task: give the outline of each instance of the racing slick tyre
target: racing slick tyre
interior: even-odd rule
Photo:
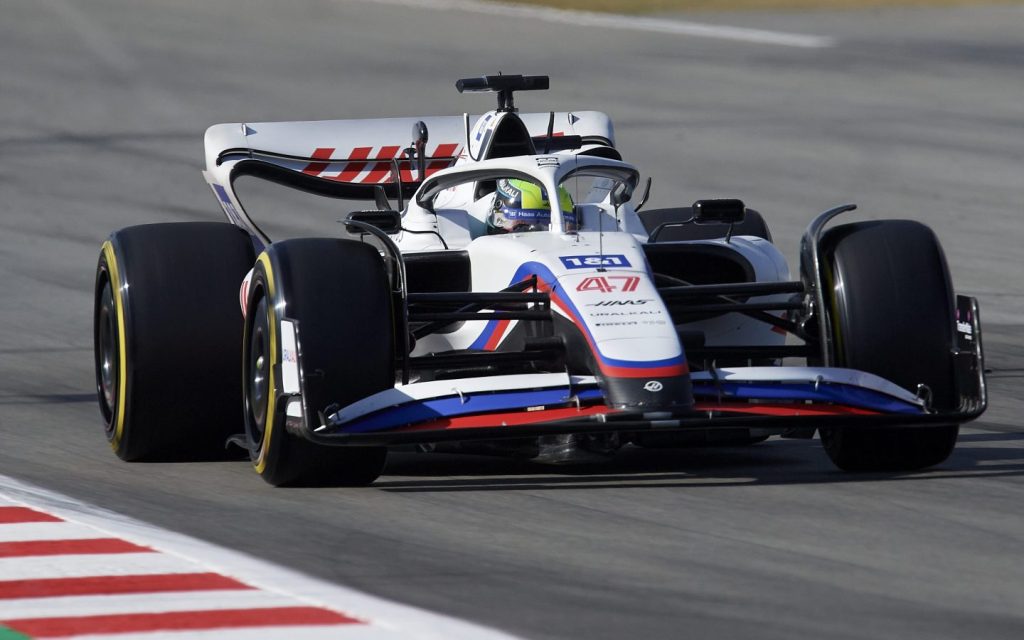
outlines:
[[[342,406],[394,386],[394,338],[391,294],[383,260],[373,246],[352,240],[313,238],[282,241],[271,245],[258,258],[248,294],[243,356],[246,433],[252,461],[257,472],[271,485],[312,485],[357,486],[370,484],[383,472],[387,448],[318,445],[296,433],[319,426],[319,413],[332,403]],[[299,395],[293,387],[286,396],[282,366],[284,354],[282,335],[282,320],[295,324],[298,337],[298,355],[288,354],[297,364],[302,387],[301,402],[303,418],[286,417],[286,403]],[[296,426],[286,427],[288,419]]]
[[[936,235],[924,224],[903,220],[856,222],[833,228],[823,235],[822,246],[825,268],[826,305],[831,304],[835,365],[874,373],[914,392],[923,383],[930,389],[934,409],[956,410],[957,396],[952,351],[954,343],[954,296],[947,264]],[[913,470],[939,464],[951,454],[957,440],[959,425],[943,425],[934,427],[821,429],[821,440],[828,455],[839,468],[850,471]]]
[[[243,430],[238,368],[243,326],[238,299],[239,287],[255,257],[249,234],[228,223],[152,223],[126,228],[112,234],[102,246],[96,271],[94,309],[94,344],[96,385],[106,436],[116,454],[124,460],[161,459],[204,459],[224,456],[226,438]]]

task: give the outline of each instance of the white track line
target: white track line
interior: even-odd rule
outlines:
[[[0,558],[0,580],[10,580],[81,575],[113,575],[210,571],[231,577],[269,593],[282,595],[309,605],[323,607],[368,623],[322,627],[295,627],[296,634],[288,633],[289,627],[273,627],[273,637],[320,637],[319,628],[325,638],[396,638],[422,640],[513,640],[514,636],[435,613],[392,602],[324,581],[227,549],[164,529],[4,476],[0,474],[0,503],[24,505],[79,525],[95,528],[105,534],[152,548],[158,553],[129,553],[76,557],[73,570],[69,567],[68,556]],[[206,638],[229,639],[243,638],[266,639],[268,629],[223,629],[210,632],[116,634],[118,640],[137,638],[177,640]],[[82,561],[97,565],[82,569]]]
[[[537,6],[473,0],[339,0],[343,2],[356,2],[394,5],[440,11],[459,11],[603,29],[619,29],[676,35],[720,39],[750,43],[806,48],[824,48],[836,45],[836,38],[702,23],[668,19],[549,8]]]

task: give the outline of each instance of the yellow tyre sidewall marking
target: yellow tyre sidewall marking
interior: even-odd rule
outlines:
[[[266,292],[269,334],[270,338],[270,364],[268,368],[268,397],[262,441],[258,457],[254,464],[255,470],[262,475],[266,469],[268,452],[271,445],[276,404],[276,392],[275,369],[278,363],[277,350],[277,321],[275,308],[275,301],[276,290],[270,258],[266,252],[260,254],[257,261],[263,264],[266,278]]]
[[[103,243],[102,252],[106,260],[109,277],[115,303],[117,321],[119,354],[118,375],[118,399],[113,418],[114,424],[114,432],[111,441],[112,448],[117,451],[123,436],[126,412],[127,370],[127,348],[125,312],[119,268],[112,243],[108,240]]]

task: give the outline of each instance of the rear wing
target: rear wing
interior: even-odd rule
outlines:
[[[248,229],[269,241],[250,220],[233,189],[234,180],[241,175],[252,175],[327,197],[373,200],[380,188],[394,198],[401,183],[402,196],[410,196],[423,180],[407,152],[412,143],[413,124],[423,121],[430,135],[425,150],[425,177],[430,176],[466,157],[468,123],[476,122],[473,116],[440,116],[436,117],[220,124],[209,127],[205,133],[206,178],[230,222]],[[614,147],[613,126],[607,115],[592,111],[518,114],[539,148],[563,149],[597,145]],[[548,145],[549,125],[552,136]]]

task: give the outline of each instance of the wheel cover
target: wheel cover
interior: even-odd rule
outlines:
[[[250,435],[250,444],[258,446],[262,442],[266,421],[268,404],[271,391],[269,387],[270,377],[270,346],[266,299],[261,297],[257,306],[252,310],[253,318],[247,351],[246,392],[246,404],[249,415]]]
[[[100,399],[101,411],[105,419],[105,427],[108,437],[112,436],[114,428],[113,418],[116,408],[120,372],[119,367],[119,354],[118,335],[116,323],[116,311],[112,288],[108,277],[104,282],[100,297],[100,306],[96,320],[97,334],[96,378]]]

